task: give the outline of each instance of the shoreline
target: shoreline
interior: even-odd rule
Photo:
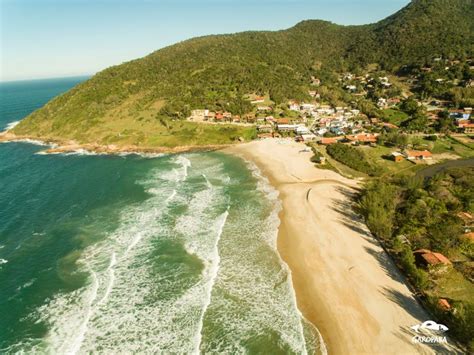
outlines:
[[[298,307],[303,317],[317,328],[323,338],[328,354],[431,354],[441,351],[457,351],[453,346],[438,344],[416,344],[411,341],[414,335],[410,327],[430,319],[428,315],[417,301],[394,264],[378,242],[371,234],[363,221],[352,209],[352,199],[359,186],[359,181],[347,179],[333,171],[316,168],[310,161],[312,153],[304,151],[305,145],[286,140],[268,139],[233,146],[222,151],[238,156],[255,164],[278,192],[282,205],[277,243],[278,252],[290,269]]]
[[[120,155],[125,154],[173,154],[193,152],[201,152],[218,150],[230,147],[232,145],[201,145],[179,146],[171,148],[165,147],[142,147],[135,145],[104,145],[92,143],[86,143],[82,144],[74,141],[66,141],[54,139],[47,139],[30,136],[19,136],[7,130],[0,133],[0,143],[17,142],[25,142],[45,146],[46,149],[41,151],[41,154],[59,154],[83,152],[98,154]]]
[[[25,141],[52,147],[40,153],[45,154],[57,154],[87,151],[98,154],[122,155],[127,154],[167,154],[221,150],[225,153],[238,156],[255,164],[268,181],[278,192],[282,207],[279,213],[280,223],[277,240],[278,253],[290,270],[297,306],[304,319],[315,326],[323,340],[323,345],[329,354],[433,354],[440,351],[457,353],[457,348],[448,344],[414,344],[411,340],[414,335],[410,327],[430,319],[428,315],[417,301],[394,264],[378,242],[370,233],[362,219],[352,211],[352,199],[359,186],[360,181],[346,178],[331,170],[317,169],[310,160],[312,152],[306,150],[306,145],[286,139],[270,139],[232,145],[190,146],[171,148],[145,148],[134,146],[106,146],[95,144],[78,144],[74,142],[41,141],[35,137],[18,136],[8,131],[0,132],[0,143]]]

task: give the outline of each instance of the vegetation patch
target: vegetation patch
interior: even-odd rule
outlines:
[[[465,217],[474,214],[474,168],[470,167],[449,169],[427,180],[410,177],[405,177],[370,181],[360,196],[360,208],[368,226],[392,255],[413,284],[417,288],[429,310],[451,329],[450,334],[473,349],[474,329],[474,285],[472,284],[474,273],[473,263],[474,253],[473,240],[464,236],[470,222]],[[436,265],[423,265],[416,261],[414,252],[418,250],[427,250],[444,255],[450,260],[450,264]],[[442,298],[450,304],[450,309],[440,308],[439,302]]]
[[[327,151],[330,156],[336,160],[348,166],[353,169],[364,173],[370,176],[379,176],[382,172],[381,168],[373,164],[369,163],[365,156],[362,152],[355,148],[345,144],[339,143],[327,146]]]

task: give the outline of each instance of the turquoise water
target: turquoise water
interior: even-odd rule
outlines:
[[[277,194],[252,166],[238,158],[218,152],[162,156],[98,156],[81,154],[59,155],[36,154],[44,147],[23,143],[0,144],[0,352],[81,353],[153,353],[311,353],[317,351],[318,337],[316,330],[303,320],[297,309],[289,271],[276,252],[279,204]],[[56,80],[0,84],[0,127],[5,127],[80,81],[76,78]]]

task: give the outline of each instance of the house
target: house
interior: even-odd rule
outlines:
[[[258,106],[257,109],[259,111],[264,112],[268,111],[272,111],[272,108],[268,106]]]
[[[459,212],[457,215],[463,222],[465,230],[470,232],[470,228],[474,226],[474,217],[471,213],[467,212]]]
[[[311,134],[310,130],[305,126],[299,125],[301,126],[299,126],[295,129],[295,133],[299,135],[304,135]]]
[[[466,240],[474,243],[474,232],[469,232],[464,234],[463,233],[462,238]]]
[[[301,135],[301,136],[303,140],[303,142],[313,142],[317,140],[317,136],[313,134],[309,133],[311,134],[305,134]]]
[[[250,113],[245,116],[245,120],[250,123],[254,123],[256,119],[256,117],[254,113]],[[234,117],[234,122],[236,118],[237,117]],[[239,116],[239,120],[240,122],[240,118]]]
[[[216,119],[214,120],[220,122],[224,120],[224,116],[222,112],[217,112],[215,115],[214,119]]]
[[[224,119],[229,120],[233,119],[232,118],[232,113],[228,112],[224,112],[223,115]]]
[[[385,128],[389,130],[398,129],[399,127],[393,124],[387,122],[383,122],[382,125]]]
[[[211,111],[206,110],[207,112],[204,119],[207,120],[205,119],[210,120],[214,120],[214,119],[216,115],[216,113]]]
[[[325,128],[320,128],[320,129],[315,131],[316,134],[320,136],[322,136],[329,131]]]
[[[425,249],[421,249],[414,252],[415,261],[418,265],[426,267],[435,266],[448,266],[452,265],[449,259],[444,256],[443,254],[435,252]]]
[[[442,311],[447,311],[451,310],[451,306],[449,302],[446,299],[442,298],[440,299],[439,299],[437,304],[439,309],[444,310]]]
[[[261,125],[257,126],[257,131],[260,133],[270,133],[274,130],[273,129],[271,125]]]
[[[299,112],[300,110],[300,106],[298,102],[294,101],[290,101],[288,104],[288,106],[291,111],[295,111]]]
[[[312,77],[311,80],[312,81],[312,85],[317,86],[319,86],[321,84],[321,80],[318,78]]]
[[[390,156],[391,159],[396,162],[400,162],[404,160],[404,158],[403,154],[402,154],[398,152],[392,152]]]
[[[276,124],[283,125],[288,125],[289,123],[289,119],[285,118],[279,118],[281,119],[276,119],[275,122]]]
[[[432,158],[432,153],[426,150],[423,151],[407,150],[404,154],[407,160],[431,160]]]
[[[277,127],[278,131],[283,132],[289,132],[296,131],[294,130],[298,127],[297,125],[287,124],[277,124]]]
[[[347,135],[346,138],[349,141],[353,143],[362,143],[367,144],[376,143],[377,141],[377,135],[375,134],[358,134],[356,135]]]
[[[387,101],[387,99],[383,98],[379,98],[377,104],[378,107],[382,108],[386,108],[388,106]]]
[[[208,110],[202,109],[191,110],[191,115],[190,119],[193,120],[204,120],[204,116],[205,117]]]
[[[315,109],[315,105],[314,104],[304,103],[301,105],[301,109],[305,110],[310,111]]]
[[[474,134],[474,123],[470,123],[462,125],[462,129],[465,134]]]
[[[393,107],[399,104],[400,104],[401,100],[398,98],[389,98],[387,101],[388,106]]]
[[[449,116],[457,120],[469,120],[471,115],[472,114],[463,110],[450,110],[449,112]]]
[[[317,96],[317,92],[315,91],[309,91],[308,93],[312,98],[313,96],[313,98]]]
[[[343,136],[340,136],[336,137],[323,137],[320,141],[319,143],[323,145],[328,145],[337,143],[343,140],[344,138]]]
[[[255,96],[253,100],[252,99],[251,104],[255,104],[262,103],[265,101],[265,98],[260,96]]]

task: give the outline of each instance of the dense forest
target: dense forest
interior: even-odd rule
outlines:
[[[308,91],[313,86],[312,77],[329,82],[334,71],[358,70],[375,63],[383,70],[398,71],[402,66],[427,62],[438,56],[449,58],[464,58],[472,56],[474,39],[474,6],[472,0],[414,0],[399,12],[375,24],[359,26],[342,26],[319,20],[305,21],[287,30],[272,32],[247,32],[238,34],[209,36],[192,39],[157,51],[143,58],[106,69],[35,112],[14,129],[16,133],[43,136],[54,135],[69,138],[87,140],[88,136],[123,118],[145,122],[185,118],[195,107],[229,111],[240,115],[250,111],[247,94],[266,94],[276,105],[291,99],[309,99]]]

